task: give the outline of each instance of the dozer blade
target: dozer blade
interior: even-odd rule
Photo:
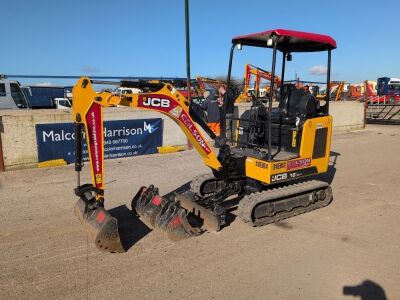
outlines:
[[[100,251],[107,252],[116,252],[120,253],[125,252],[121,242],[118,230],[118,223],[116,218],[112,217],[108,211],[101,205],[95,204],[97,203],[81,197],[76,204],[74,208],[74,211],[78,218],[84,226],[90,238],[94,241],[96,246]]]
[[[210,232],[216,232],[220,230],[221,226],[219,218],[209,210],[197,204],[190,199],[187,195],[182,194],[178,194],[174,197],[180,202],[181,206],[198,217],[204,220],[204,227]]]

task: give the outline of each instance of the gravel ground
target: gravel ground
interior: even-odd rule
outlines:
[[[101,254],[87,238],[72,211],[76,198],[73,194],[75,179],[73,166],[47,169],[32,169],[0,173],[0,299],[119,299],[334,299],[400,299],[400,228],[399,224],[400,206],[399,200],[400,184],[400,126],[368,126],[366,130],[334,134],[331,156],[334,200],[330,206],[279,223],[258,228],[251,228],[238,219],[218,233],[207,233],[195,238],[175,243],[168,240],[159,231],[153,231],[132,217],[128,209],[132,197],[141,185],[155,184],[165,194],[183,185],[195,176],[208,171],[194,151],[106,161],[106,207],[127,220],[122,224],[125,228],[132,227],[130,248],[126,254]],[[87,166],[83,175],[84,181],[89,179]]]

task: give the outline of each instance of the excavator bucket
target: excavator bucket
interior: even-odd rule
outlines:
[[[77,202],[74,208],[74,212],[85,228],[91,240],[95,242],[96,247],[101,251],[106,252],[116,252],[120,253],[125,252],[120,239],[117,219],[111,216],[109,212],[104,208],[102,202],[95,199],[91,192],[85,191],[85,187],[76,189],[75,192],[80,198]]]
[[[170,198],[161,197],[158,192],[158,188],[155,188],[152,184],[148,187],[142,187],[135,196],[132,201],[132,210],[148,224],[153,227],[158,229],[166,234],[169,239],[176,241],[184,239],[201,234],[201,222],[189,215],[188,211],[181,206],[180,202],[175,199],[174,197]]]

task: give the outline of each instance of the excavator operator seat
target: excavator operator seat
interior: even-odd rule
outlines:
[[[299,150],[301,135],[302,125],[307,119],[316,117],[319,110],[319,103],[311,93],[307,93],[302,89],[294,89],[283,94],[278,107],[272,109],[271,113],[272,145],[290,152],[297,153]],[[244,112],[240,117],[237,142],[240,147],[252,147],[266,148],[268,144],[268,114],[264,105],[260,102],[253,102],[252,108]]]
[[[320,102],[310,93],[306,93],[301,99],[297,106],[297,113],[301,120],[305,120],[311,118],[315,118],[320,109],[320,105],[319,107]]]
[[[303,89],[295,89],[285,94],[283,94],[279,105],[279,109],[272,112],[272,123],[279,123],[291,125],[295,125],[297,116],[303,121],[309,118],[315,117],[317,112],[319,108],[319,102],[310,93],[306,93]]]

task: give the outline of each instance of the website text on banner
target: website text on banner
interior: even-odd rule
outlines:
[[[105,148],[105,159],[119,158],[147,154],[152,154],[157,152],[157,147],[162,146],[163,123],[161,118],[153,119],[125,120],[105,121],[104,126]],[[36,124],[36,136],[38,151],[38,162],[60,159],[64,159],[68,163],[74,163],[74,129],[72,123],[55,123],[51,124]],[[83,160],[88,161],[88,154],[86,141],[84,137],[83,154]]]

